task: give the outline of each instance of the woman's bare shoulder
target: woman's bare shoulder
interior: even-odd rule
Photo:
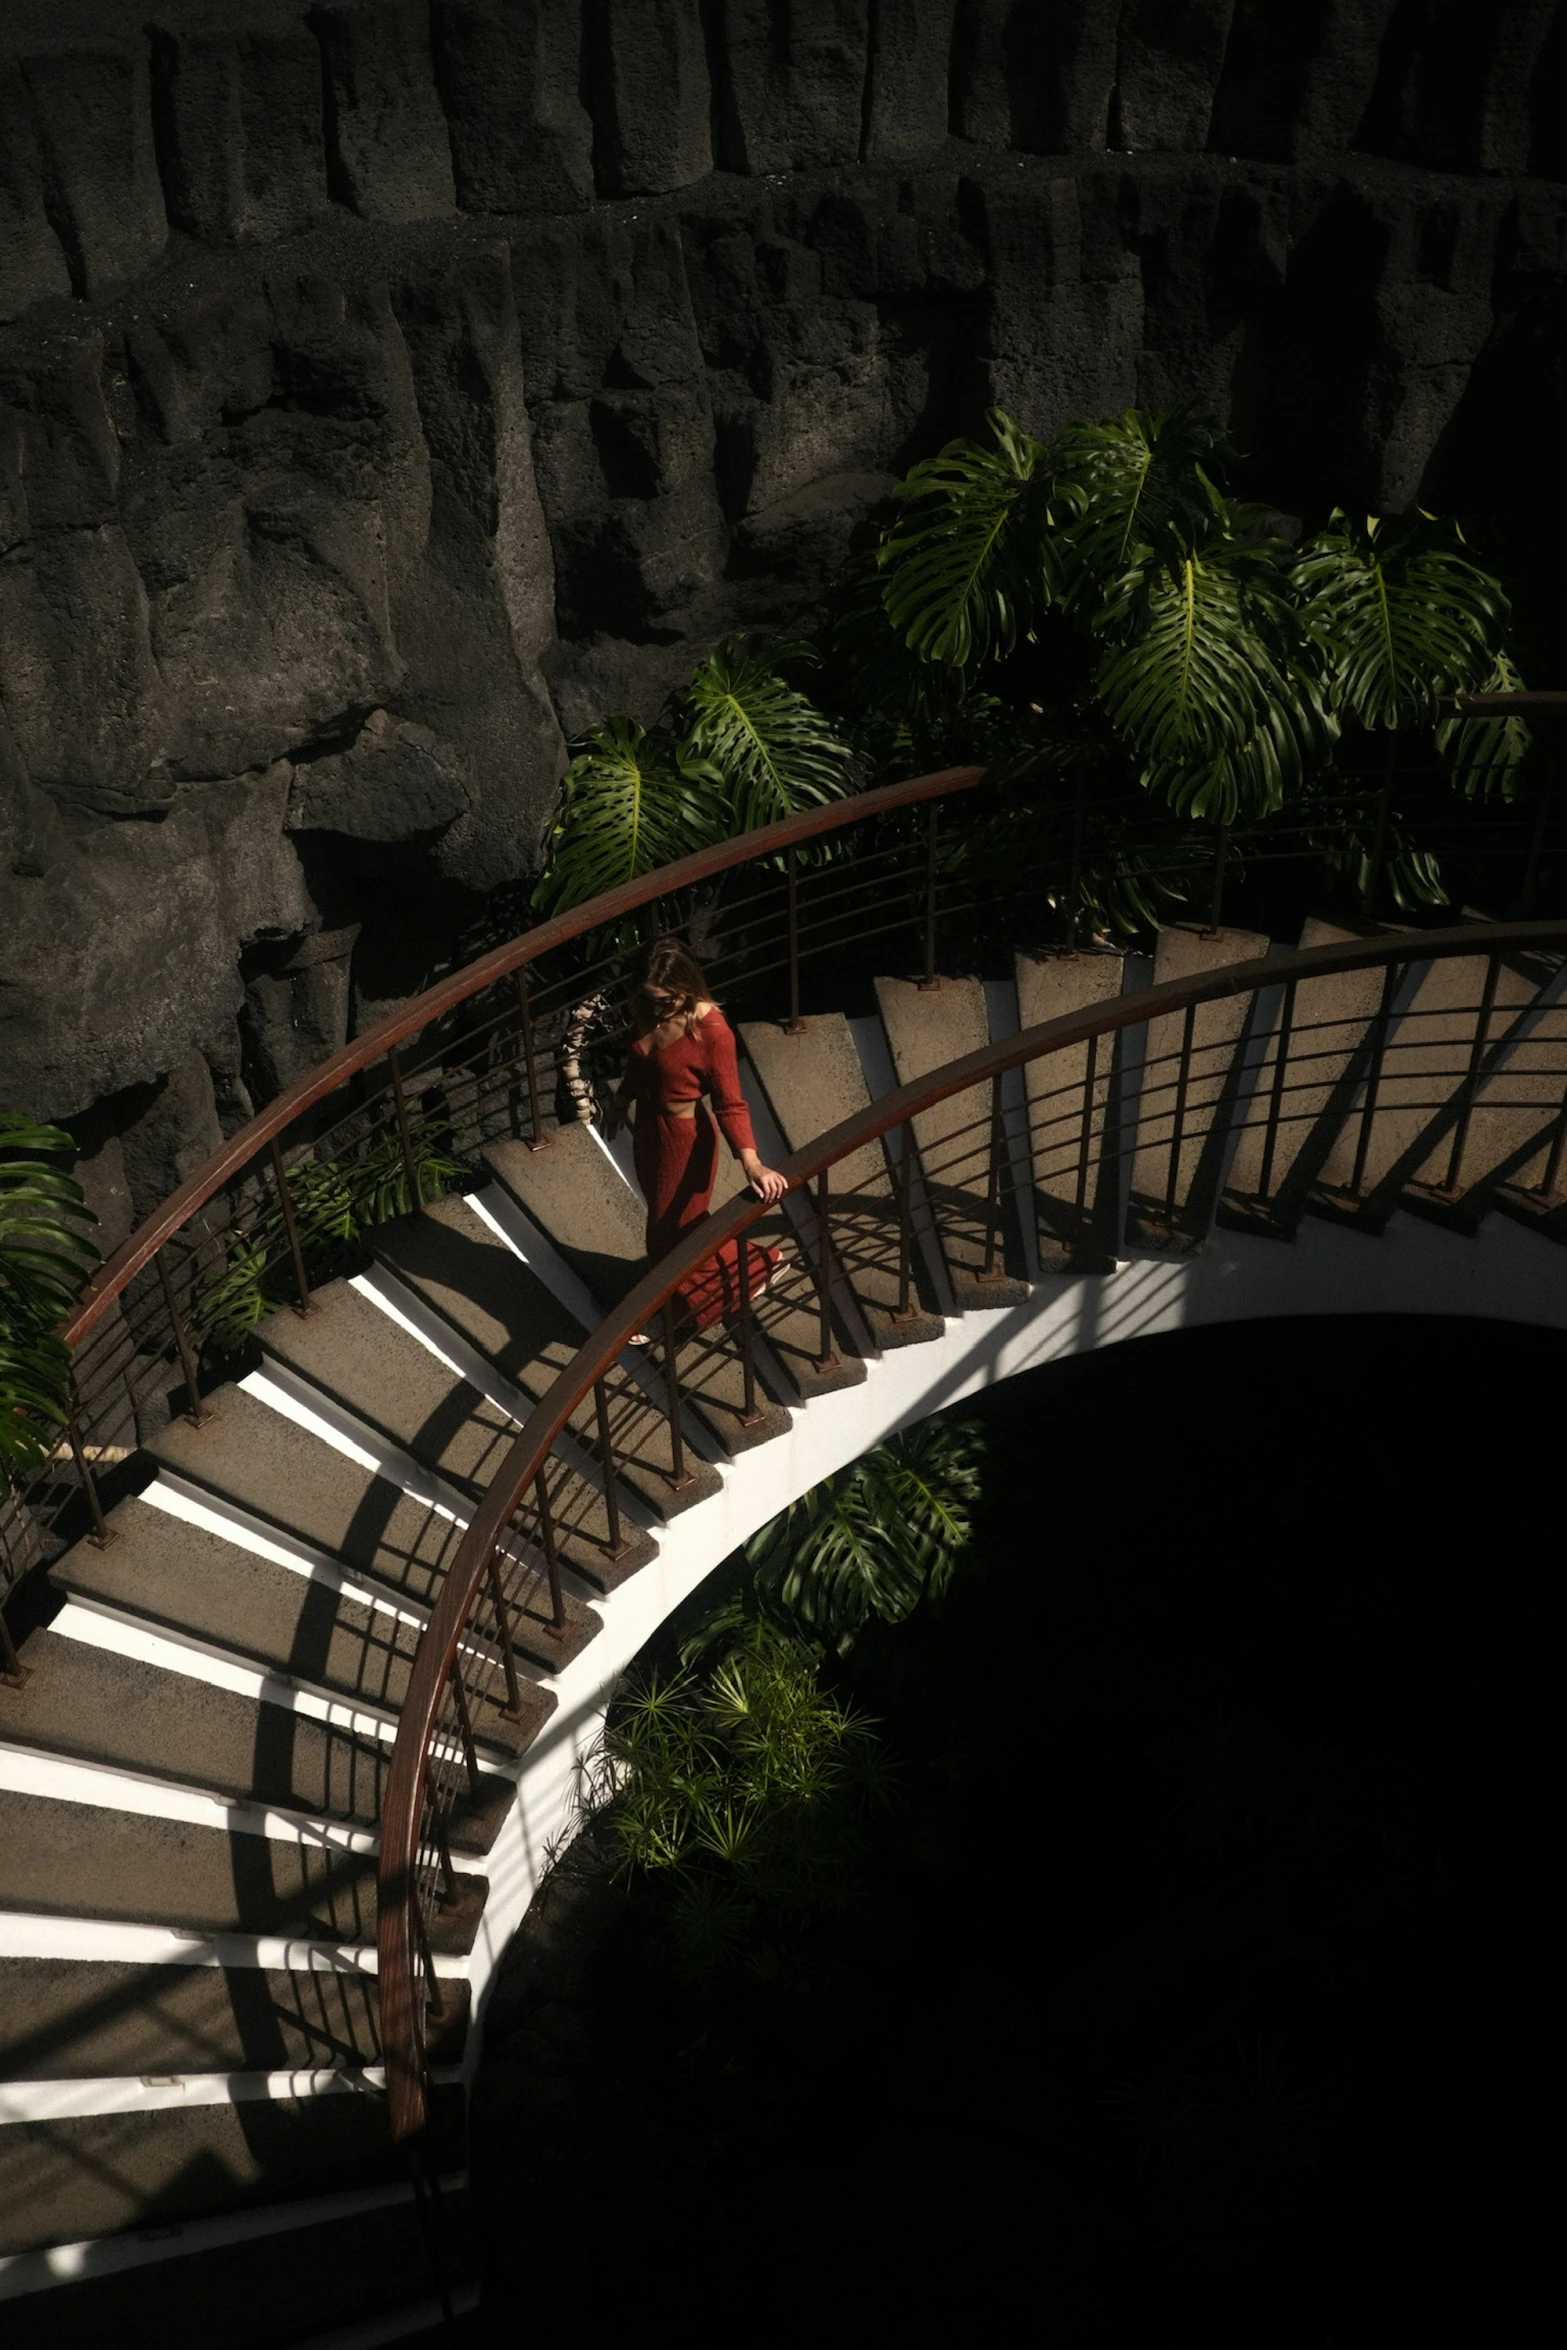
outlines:
[[[723,1015],[716,1003],[706,999],[701,999],[694,1008],[692,1017],[699,1023],[704,1023],[715,1016],[723,1023]]]

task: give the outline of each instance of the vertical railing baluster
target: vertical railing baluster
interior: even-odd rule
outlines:
[[[512,1642],[509,1620],[500,1571],[498,1551],[492,1550],[489,1562],[488,1577],[496,1619],[507,1690],[507,1704],[503,1710],[508,1719],[517,1720],[521,1719],[522,1701]]]
[[[738,1235],[736,1245],[739,1298],[737,1314],[739,1330],[743,1385],[742,1427],[750,1428],[759,1425],[763,1416],[758,1409],[754,1357],[753,1327],[750,1294],[749,1236],[743,1232]]]
[[[79,1479],[86,1496],[94,1530],[90,1538],[97,1548],[107,1547],[115,1538],[115,1532],[107,1524],[96,1482],[88,1463],[76,1408],[74,1403],[67,1418],[68,1440]]]
[[[399,1141],[399,1147],[409,1194],[409,1213],[416,1213],[423,1204],[418,1169],[398,1052],[395,1048],[389,1048],[387,1056],[392,1082],[395,1119]]]
[[[1565,1095],[1557,1117],[1554,1134],[1540,1184],[1536,1188],[1536,1196],[1548,1201],[1554,1194],[1561,1172],[1564,1150],[1567,1145],[1567,1095]]]
[[[1553,758],[1545,769],[1539,790],[1520,896],[1519,911],[1527,917],[1533,904],[1537,888],[1539,868],[1543,854],[1549,815],[1556,779],[1557,759]]]
[[[534,1498],[539,1520],[540,1542],[544,1555],[552,1608],[552,1629],[558,1633],[565,1624],[565,1613],[551,1500],[545,1467],[541,1466],[534,1480]]]
[[[1285,988],[1281,1013],[1259,1179],[1258,1197],[1265,1202],[1269,1197],[1286,1080],[1286,1070],[1295,1013],[1297,983],[1292,979]]]
[[[829,1220],[830,1178],[828,1168],[819,1171],[816,1187],[817,1239],[817,1281],[819,1300],[819,1341],[818,1368],[825,1369],[838,1360],[832,1334],[830,1285],[831,1271]]]
[[[924,924],[924,975],[918,984],[922,991],[931,991],[940,985],[936,974],[936,914],[938,803],[932,799],[927,808],[926,864]]]
[[[1370,1057],[1350,1189],[1351,1195],[1357,1199],[1361,1196],[1382,1074],[1392,1006],[1399,981],[1400,966],[1390,963],[1385,974],[1382,994],[1374,1023]]]
[[[0,1594],[0,1684],[20,1688],[28,1677],[28,1669],[23,1666],[5,1619],[5,1600],[9,1593]]]
[[[997,1263],[1001,1240],[1001,1162],[1004,1126],[1001,1075],[997,1074],[991,1081],[991,1104],[986,1206],[986,1241],[982,1280],[991,1281],[1005,1279],[1005,1271]]]
[[[194,1428],[202,1426],[210,1416],[201,1407],[195,1361],[184,1322],[178,1310],[175,1294],[164,1251],[161,1247],[156,1255],[155,1262],[186,1386],[188,1405],[184,1416]]]
[[[694,1482],[685,1465],[684,1439],[681,1425],[675,1309],[672,1298],[664,1304],[661,1314],[667,1396],[667,1415],[670,1438],[671,1464],[668,1481],[677,1491]]]
[[[1081,879],[1087,795],[1087,773],[1085,765],[1079,763],[1075,794],[1068,896],[1067,947],[1069,953],[1077,953],[1081,918]]]
[[[469,1782],[470,1797],[476,1797],[481,1784],[481,1778],[466,1691],[461,1676],[460,1666],[454,1662],[449,1677],[455,1704],[460,1736]]]
[[[528,965],[519,966],[516,976],[521,1021],[525,1074],[528,1097],[530,1129],[527,1146],[531,1151],[544,1147],[545,1139],[539,1102],[534,1030],[531,1003],[531,985]]]
[[[607,1392],[604,1380],[601,1376],[593,1385],[598,1438],[604,1481],[604,1496],[609,1538],[608,1557],[617,1561],[625,1556],[629,1547],[623,1538],[611,1435]]]
[[[296,1288],[295,1311],[304,1317],[312,1311],[312,1300],[292,1193],[288,1183],[279,1141],[274,1135],[270,1144],[270,1157],[291,1258]]]
[[[1191,1003],[1186,1008],[1173,1114],[1165,1209],[1165,1220],[1173,1224],[1179,1183],[1180,1158],[1183,1141],[1197,1005]]]
[[[1489,958],[1477,1023],[1461,1095],[1461,1107],[1451,1146],[1444,1190],[1451,1196],[1459,1191],[1462,1162],[1472,1118],[1500,973],[1500,959],[1494,955]]]
[[[906,1123],[900,1130],[900,1152],[898,1166],[899,1232],[899,1286],[896,1319],[905,1322],[913,1316],[912,1293],[912,1185],[914,1150],[912,1126]]]
[[[415,1935],[426,1986],[429,2014],[441,2018],[445,2013],[439,1976],[436,1968],[423,1913],[423,1906],[415,1890],[410,1903]]]
[[[438,1807],[432,1806],[432,1828],[442,1875],[442,1891],[439,1897],[440,1905],[448,1909],[458,1906],[460,1899],[460,1891],[451,1853],[445,1819]]]
[[[789,1012],[785,1033],[798,1034],[804,1027],[799,1008],[799,941],[797,851],[791,846],[786,853],[787,903],[787,944]]]
[[[1085,1213],[1091,1163],[1093,1118],[1097,1080],[1098,1035],[1088,1039],[1075,1196],[1075,1213],[1080,1227]]]
[[[1222,822],[1217,826],[1214,871],[1209,924],[1205,935],[1212,940],[1220,935],[1222,909],[1227,862],[1228,825]]]

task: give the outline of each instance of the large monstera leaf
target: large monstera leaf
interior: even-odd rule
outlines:
[[[1508,618],[1508,602],[1498,582],[1463,556],[1457,527],[1421,512],[1356,522],[1336,509],[1327,528],[1306,545],[1292,569],[1302,628],[1321,650],[1330,695],[1342,714],[1369,728],[1422,728],[1436,724],[1444,695],[1479,686],[1497,662]]]
[[[1121,579],[1151,563],[1169,563],[1225,520],[1225,503],[1213,472],[1229,451],[1221,424],[1190,403],[1163,415],[1132,409],[1114,419],[1067,428],[1053,445],[1052,462],[1058,496],[1070,491],[1076,515],[1065,525],[1067,601],[1086,615]]]
[[[987,415],[994,446],[961,437],[948,443],[937,456],[915,466],[896,492],[904,508],[881,546],[882,600],[889,622],[900,638],[924,660],[963,666],[1009,652],[1030,630],[1054,591],[1048,451],[998,410]]]
[[[564,778],[562,805],[553,831],[550,863],[533,896],[541,912],[563,911],[703,848],[727,830],[725,809],[710,776],[684,771],[668,736],[652,735],[634,719],[616,717],[582,737]]]
[[[804,1628],[846,1650],[870,1615],[897,1624],[923,1600],[943,1597],[972,1536],[972,1507],[979,1493],[982,1433],[977,1423],[950,1423],[936,1416],[902,1432],[814,1488],[760,1530],[746,1546],[759,1593]]]
[[[1329,749],[1336,730],[1311,670],[1295,656],[1300,648],[1290,607],[1279,582],[1277,546],[1265,540],[1232,538],[1218,518],[1202,542],[1120,584],[1114,608],[1098,617],[1122,632],[1101,663],[1096,683],[1107,714],[1141,762],[1143,782],[1183,812],[1223,822],[1271,811]]]
[[[839,798],[853,786],[852,754],[821,711],[780,674],[781,664],[816,660],[815,651],[802,645],[774,647],[753,636],[726,641],[695,673],[682,699],[684,739],[676,752],[683,775],[711,791],[728,814],[719,837],[741,833],[780,820],[803,807]]]
[[[1533,743],[1532,730],[1522,716],[1479,716],[1454,713],[1436,728],[1435,745],[1447,762],[1451,781],[1469,797],[1486,797],[1494,792],[1509,800],[1516,790],[1519,770]],[[1523,690],[1524,680],[1509,655],[1502,651],[1478,690],[1482,692],[1513,692]]]

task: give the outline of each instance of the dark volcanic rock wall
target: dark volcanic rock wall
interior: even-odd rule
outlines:
[[[737,0],[136,0],[7,0],[0,51],[0,1102],[81,1119],[110,1233],[270,1091],[449,959],[489,893],[530,869],[572,729],[619,705],[648,713],[724,628],[806,612],[892,473],[999,400],[1033,426],[1196,391],[1233,415],[1259,484],[1308,512],[1330,491],[1391,507],[1422,491],[1538,535],[1562,489],[1523,472],[1519,453],[1559,446],[1567,11],[1539,0]]]

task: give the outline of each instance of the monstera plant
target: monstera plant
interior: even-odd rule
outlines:
[[[15,1113],[0,1113],[0,1471],[17,1485],[49,1455],[69,1418],[70,1357],[58,1329],[99,1257],[86,1229],[96,1222],[80,1186],[61,1163],[74,1155],[75,1143],[66,1132]]]
[[[1144,785],[1178,811],[1224,823],[1271,813],[1329,760],[1341,728],[1436,731],[1438,745],[1464,789],[1506,788],[1529,740],[1519,720],[1442,720],[1442,703],[1456,691],[1518,682],[1507,647],[1508,603],[1498,583],[1467,557],[1457,527],[1421,513],[1355,523],[1341,511],[1297,553],[1278,533],[1269,511],[1226,494],[1221,484],[1230,449],[1218,420],[1189,405],[1162,415],[1136,410],[1037,442],[1001,411],[989,415],[990,443],[959,439],[908,473],[874,561],[887,629],[916,661],[977,678],[1063,622],[1078,634],[1082,685],[1129,754]]]
[[[737,637],[720,646],[672,701],[667,723],[650,729],[625,716],[613,717],[578,740],[564,779],[562,801],[550,842],[548,866],[533,896],[539,911],[560,912],[702,848],[844,794],[855,782],[851,753],[822,712],[783,675],[784,668],[813,663],[818,656],[805,644],[768,646],[757,637]]]

